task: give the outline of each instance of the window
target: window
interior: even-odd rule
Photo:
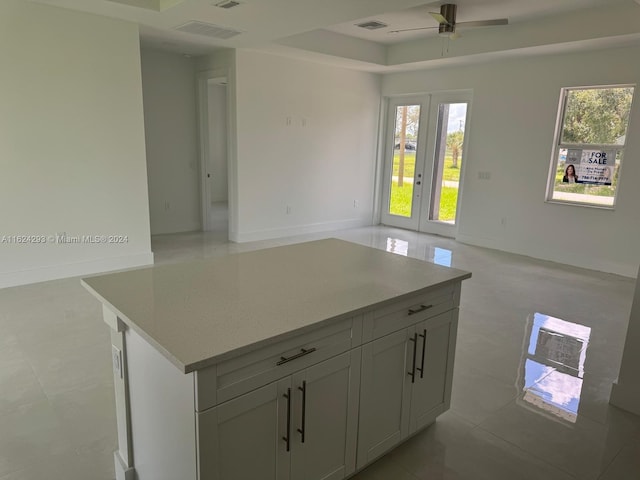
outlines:
[[[627,133],[634,88],[633,86],[607,86],[597,87],[566,88],[562,91],[546,199],[550,201],[613,208],[615,203]]]

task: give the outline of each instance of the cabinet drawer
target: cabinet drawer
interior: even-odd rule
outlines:
[[[425,294],[414,296],[365,314],[363,329],[363,342],[368,342],[445,312],[457,306],[456,288],[450,285]]]
[[[241,356],[197,372],[196,388],[197,410],[201,411],[267,384],[273,381],[348,350],[352,348],[354,319],[347,319],[256,350]]]

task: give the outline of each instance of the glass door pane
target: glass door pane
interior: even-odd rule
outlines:
[[[438,106],[433,175],[429,213],[429,220],[442,222],[455,225],[461,172],[463,158],[466,116],[467,112],[467,103],[440,103]]]
[[[394,143],[388,209],[388,214],[405,217],[411,217],[413,208],[414,190],[414,181],[416,169],[416,155],[418,144],[418,136],[421,105],[401,105],[395,107]]]

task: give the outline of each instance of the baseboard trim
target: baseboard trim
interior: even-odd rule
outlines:
[[[127,467],[124,462],[120,456],[119,451],[116,450],[114,453],[114,458],[115,468],[116,480],[135,480],[135,469],[131,467]]]
[[[154,256],[152,252],[147,252],[138,254],[116,257],[102,258],[89,261],[49,266],[26,270],[9,272],[0,272],[0,288],[4,288],[58,279],[125,269],[138,267],[152,265],[154,261]]]
[[[239,243],[254,241],[265,240],[277,238],[315,233],[327,231],[370,226],[372,222],[362,219],[352,219],[334,222],[319,223],[272,229],[268,229],[245,232],[234,232],[234,236],[233,240]]]
[[[540,260],[546,261],[607,273],[618,275],[630,278],[636,278],[638,272],[637,265],[632,262],[626,264],[622,264],[599,260],[591,257],[587,258],[570,258],[563,256],[555,257],[546,253],[527,251],[523,251],[516,248],[511,248],[499,240],[487,238],[458,234],[455,238],[458,242],[469,245],[477,246],[530,257]]]

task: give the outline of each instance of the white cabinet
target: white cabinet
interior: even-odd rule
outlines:
[[[291,480],[335,480],[344,478],[355,470],[357,432],[357,412],[359,399],[360,350],[358,348],[293,375],[293,418],[291,432]]]
[[[288,390],[289,378],[279,382],[275,382],[222,404],[198,415],[197,420],[198,448],[198,471],[200,480],[214,480],[223,479],[236,480],[252,478],[261,478],[267,480],[287,479],[288,468],[287,459],[279,440],[285,431],[278,420],[286,409],[286,401],[282,402],[282,392]]]
[[[237,480],[253,478],[280,480],[331,480],[344,478],[355,470],[360,363],[360,350],[356,349],[329,359],[197,414],[198,434],[199,480]]]
[[[413,433],[432,423],[436,417],[449,408],[457,323],[457,308],[410,326],[362,345],[362,372],[357,467],[361,468],[387,451]]]
[[[119,447],[114,456],[117,479],[142,480],[341,480],[430,423],[449,406],[460,285],[470,274],[334,239],[328,239],[227,256],[208,261],[105,275],[82,280],[84,284],[103,304],[104,320],[112,329]]]
[[[405,380],[405,369],[408,338],[408,329],[404,329],[363,345],[362,350],[362,364],[360,418],[358,446],[358,468],[362,467],[400,442],[407,434],[407,417],[409,410],[402,404],[408,402],[409,396],[403,392],[411,386]]]
[[[415,331],[411,329],[409,335],[413,332],[412,343],[408,348],[412,362],[409,366],[413,369],[413,352],[415,352],[416,360],[414,377],[407,375],[404,382],[411,383],[411,394],[408,435],[410,435],[432,423],[438,416],[449,408],[453,373],[457,327],[457,310],[440,315],[425,321],[415,326]]]

